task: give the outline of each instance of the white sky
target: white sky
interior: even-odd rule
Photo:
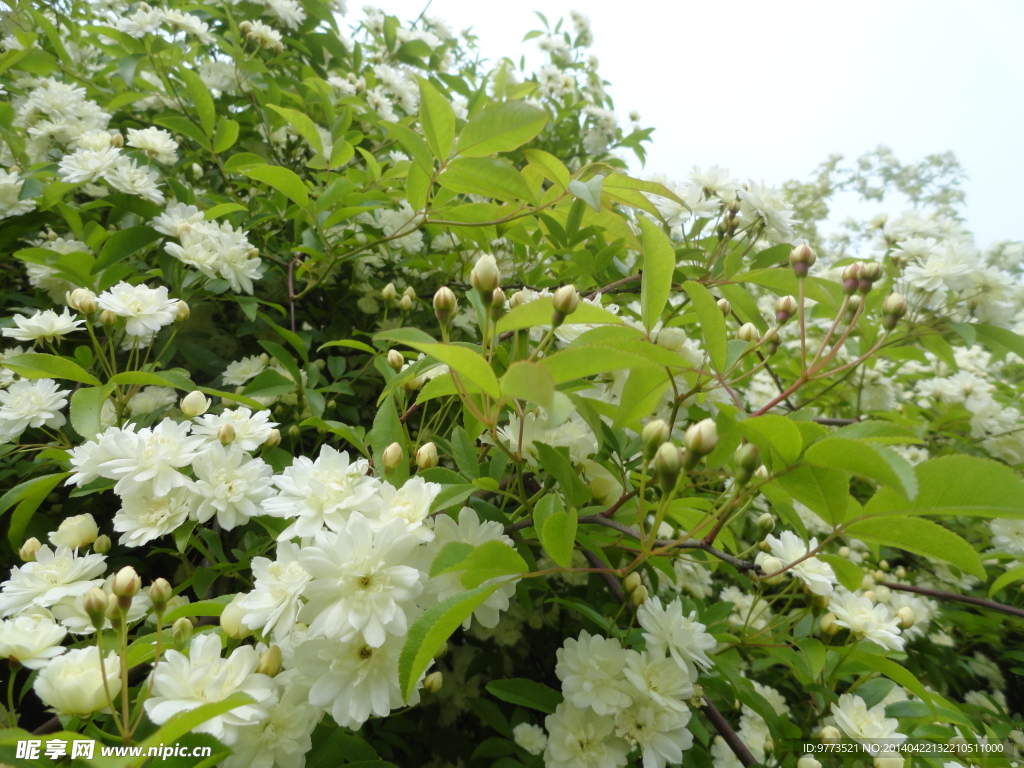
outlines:
[[[951,149],[968,173],[966,219],[981,248],[1002,239],[1024,239],[1020,194],[1012,189],[1024,176],[1024,42],[1024,1],[1008,0],[734,0],[727,2],[654,2],[650,0],[517,0],[501,3],[478,0],[433,0],[427,13],[445,20],[455,31],[472,27],[487,58],[534,56],[536,41],[520,42],[529,30],[542,27],[533,10],[541,10],[551,22],[575,9],[590,16],[595,39],[591,52],[598,57],[622,123],[632,109],[639,111],[642,125],[656,127],[644,173],[660,173],[682,181],[692,166],[722,165],[738,176],[777,185],[791,178],[804,178],[833,152],[851,159],[884,143],[905,163]],[[427,0],[377,0],[386,13],[413,20],[423,10]],[[846,200],[835,212],[840,218],[863,209]],[[894,201],[881,208],[897,214],[903,207]]]

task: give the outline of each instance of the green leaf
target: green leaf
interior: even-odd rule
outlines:
[[[575,197],[588,205],[596,212],[601,212],[601,193],[604,180],[604,176],[596,176],[585,182],[577,179],[569,182],[568,189]]]
[[[1006,586],[1016,581],[1024,579],[1024,565],[1020,565],[1009,569],[994,580],[988,592],[990,598]]]
[[[267,104],[267,107],[275,112],[285,119],[291,128],[302,137],[317,154],[324,155],[322,139],[317,127],[311,118],[307,115],[294,109],[282,107],[272,104]]]
[[[799,429],[792,420],[780,415],[768,414],[738,422],[738,426],[746,439],[762,448],[769,446],[777,452],[787,465],[793,464],[799,457],[803,446],[803,440]]]
[[[70,418],[72,426],[79,435],[87,440],[94,440],[102,430],[101,413],[103,405],[110,396],[114,389],[114,385],[109,383],[105,386],[81,388],[72,393],[70,400]]]
[[[17,501],[17,505],[12,514],[8,534],[8,539],[12,548],[16,551],[22,546],[26,527],[39,506],[60,482],[72,473],[64,472],[34,478],[19,484],[5,494],[0,500],[0,512],[4,511]]]
[[[408,473],[408,465],[406,453],[406,436],[398,414],[393,394],[389,394],[380,405],[374,419],[372,428],[367,437],[366,442],[372,449],[374,465],[378,467],[383,467],[383,453],[389,445],[397,442],[403,449],[403,459],[392,473],[390,480],[396,487],[400,487]]]
[[[522,101],[511,101],[489,104],[464,127],[458,139],[457,154],[463,157],[472,158],[483,157],[497,153],[513,151],[537,136],[548,121],[548,115],[546,111]]]
[[[578,521],[578,517],[575,511],[556,511],[549,515],[545,520],[539,532],[541,543],[548,555],[559,565],[564,568],[571,567]]]
[[[452,429],[450,441],[456,464],[462,473],[470,478],[479,478],[481,475],[479,463],[477,457],[477,446],[465,430],[457,426]]]
[[[483,158],[469,157],[453,160],[438,178],[438,184],[454,193],[479,195],[508,202],[524,201],[533,202],[534,198],[532,191],[517,169],[506,160],[498,158]]]
[[[222,118],[218,123],[216,132],[213,141],[213,151],[218,154],[226,151],[232,147],[238,139],[239,133],[239,125],[236,121],[226,118]]]
[[[108,267],[123,260],[164,236],[149,226],[137,226],[115,232],[104,242],[96,262],[93,266],[91,273],[95,274]]]
[[[819,554],[815,557],[831,566],[839,582],[846,588],[851,591],[857,590],[863,582],[863,573],[861,568],[846,558],[839,557],[838,555],[823,554]]]
[[[675,252],[671,242],[660,226],[643,216],[638,216],[638,221],[642,235],[643,253],[643,268],[641,288],[641,315],[645,327],[649,332],[660,319],[671,289],[673,272],[675,268]]]
[[[849,481],[847,473],[841,470],[821,467],[800,467],[779,477],[776,481],[795,499],[805,505],[825,521],[834,526],[840,524],[846,519],[849,507]]]
[[[848,659],[860,663],[869,668],[884,674],[922,700],[929,703],[933,701],[933,696],[910,671],[886,657],[869,653],[859,650],[848,651]]]
[[[539,149],[528,148],[524,152],[530,164],[539,168],[544,176],[558,186],[564,191],[568,188],[571,178],[569,171],[559,159],[549,153]]]
[[[827,655],[825,647],[821,642],[815,638],[805,637],[796,642],[805,656],[812,679],[816,679],[823,669],[825,664]]]
[[[1024,483],[1010,467],[992,460],[964,455],[951,455],[931,459],[920,464],[915,468],[920,491],[912,502],[896,490],[885,488],[876,493],[865,507],[865,513],[873,515],[905,514],[922,515],[962,515],[987,518],[1024,519]]]
[[[429,573],[430,577],[434,577],[446,571],[462,562],[471,555],[475,548],[472,544],[458,541],[453,541],[444,545],[432,561]]]
[[[188,93],[195,107],[204,132],[207,137],[213,136],[216,118],[216,108],[211,93],[198,74],[185,67],[179,67],[174,71],[186,84]]]
[[[41,353],[26,353],[5,358],[0,361],[0,365],[11,370],[24,378],[35,379],[43,378],[64,379],[99,387],[102,383],[91,374],[69,359]]]
[[[501,395],[500,385],[491,367],[482,356],[473,350],[466,347],[437,343],[429,343],[406,341],[404,343],[422,352],[447,365],[462,376],[480,386],[482,390],[495,399],[499,399]]]
[[[929,520],[907,516],[896,521],[882,517],[874,517],[852,523],[844,529],[845,533],[868,542],[890,546],[929,558],[949,563],[981,579],[986,579],[986,573],[980,557],[971,544],[945,527]]]
[[[620,397],[620,404],[613,423],[613,428],[618,429],[642,420],[651,414],[661,401],[662,396],[670,385],[670,377],[664,368],[650,366],[640,366],[632,369],[627,378]]]
[[[318,351],[331,347],[347,347],[367,352],[374,355],[378,354],[378,351],[366,344],[355,340],[336,340],[324,344],[319,347]]]
[[[805,454],[805,460],[812,465],[842,469],[886,485],[897,487],[910,499],[916,496],[918,485],[913,466],[895,452],[882,446],[836,437],[830,437],[810,445]]]
[[[515,308],[503,316],[497,323],[498,333],[551,324],[553,310],[552,297],[541,297]],[[607,324],[622,325],[622,319],[609,311],[585,301],[580,301],[575,312],[567,320],[567,324]]]
[[[306,186],[300,177],[289,169],[277,166],[262,165],[254,167],[239,169],[239,172],[250,178],[268,185],[280,192],[302,208],[309,208],[309,200]]]
[[[537,710],[551,715],[563,698],[561,693],[541,683],[522,678],[507,679],[490,681],[486,686],[488,692],[503,701]]]
[[[431,572],[432,576],[448,573],[464,572],[460,580],[464,586],[471,589],[491,579],[527,573],[530,567],[512,546],[498,540],[490,540],[474,548],[466,557],[439,570],[432,566]],[[438,564],[435,559],[435,566],[443,564]]]
[[[911,430],[888,422],[875,420],[867,420],[840,428],[834,432],[834,436],[844,438],[888,444],[920,444],[925,442]]]
[[[400,686],[404,700],[408,700],[414,690],[419,679],[437,652],[472,613],[480,605],[501,586],[501,581],[493,584],[483,585],[448,598],[430,607],[410,628],[399,658]]]
[[[501,393],[506,398],[522,400],[541,405],[547,412],[551,411],[555,392],[553,380],[549,371],[540,364],[528,361],[519,361],[510,366],[500,380]]]
[[[713,296],[702,284],[691,281],[687,281],[682,287],[690,297],[699,321],[701,329],[713,367],[720,372],[724,369],[727,357],[727,339],[725,322],[722,312]]]
[[[646,354],[647,348],[655,348],[654,344],[637,345],[633,352],[607,345],[589,344],[570,347],[542,358],[540,363],[550,371],[556,385],[569,381],[611,371],[649,366],[660,363]],[[690,363],[666,350],[657,350],[675,358],[675,366],[679,368],[690,368]]]
[[[213,220],[221,216],[241,211],[249,211],[245,206],[235,203],[222,203],[204,211],[204,219],[208,221]]]
[[[295,381],[285,376],[277,370],[268,368],[252,379],[241,393],[248,397],[275,397],[294,392],[297,386]]]
[[[568,503],[574,506],[580,506],[590,498],[589,488],[583,483],[569,459],[561,452],[541,442],[534,442],[534,447],[537,452],[540,463],[558,482]]]
[[[187,373],[180,369],[170,369],[159,373],[144,371],[128,371],[117,374],[110,379],[108,383],[119,385],[132,385],[172,387],[182,390],[190,391],[196,388],[194,383],[188,378]]]
[[[442,162],[446,161],[451,155],[454,142],[456,118],[450,102],[427,79],[419,78],[420,102],[420,122],[427,141],[435,158]]]

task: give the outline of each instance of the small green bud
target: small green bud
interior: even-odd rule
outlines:
[[[805,243],[795,247],[791,252],[789,258],[791,267],[798,278],[806,277],[809,272],[810,267],[816,262],[817,257],[813,250]]]
[[[628,595],[632,593],[642,586],[642,580],[640,574],[634,571],[627,575],[623,581],[623,586]]]
[[[757,519],[757,526],[762,536],[765,536],[773,531],[775,527],[775,521],[774,517],[771,513],[765,512]]]
[[[172,626],[171,631],[172,637],[176,645],[182,646],[188,643],[192,636],[194,630],[194,626],[191,620],[185,616],[175,621]]]
[[[108,595],[101,589],[97,587],[93,587],[85,594],[84,603],[84,608],[94,627],[99,630],[105,626],[106,622],[106,613],[108,602]]]
[[[738,339],[745,342],[756,342],[760,340],[760,334],[756,326],[752,323],[744,323],[739,329],[737,335]]]
[[[796,299],[790,295],[777,298],[774,304],[774,309],[776,316],[776,321],[781,325],[788,321],[798,310],[798,305]]]
[[[281,648],[276,645],[272,645],[260,654],[259,660],[256,668],[256,672],[272,678],[277,676],[281,672],[283,661],[283,654]]]
[[[642,585],[630,594],[630,601],[634,606],[638,607],[644,604],[649,599],[649,592],[645,586]]]
[[[730,315],[732,311],[731,304],[727,299],[723,298],[717,301],[717,305],[720,310],[726,317]]]
[[[443,676],[440,671],[436,671],[424,677],[423,686],[428,693],[437,693],[442,688],[443,682]]]
[[[420,470],[424,470],[429,469],[438,465],[438,455],[436,445],[432,442],[428,442],[421,446],[417,451],[415,459],[417,466]]]
[[[397,468],[403,460],[403,453],[401,445],[397,442],[393,442],[384,450],[382,458],[384,466],[385,472],[390,472]]]
[[[554,327],[560,326],[567,316],[575,312],[578,306],[580,299],[579,295],[574,286],[570,285],[559,287],[555,292],[552,299],[554,310],[552,323]]]
[[[405,363],[405,358],[398,350],[390,349],[387,355],[387,363],[393,370],[397,371],[401,370]]]
[[[381,294],[383,299],[386,301],[395,301],[397,298],[397,290],[393,283],[389,282],[382,290]]]
[[[493,301],[494,290],[500,286],[500,272],[492,254],[482,254],[471,271],[470,280],[472,287],[477,290],[485,307],[490,307]]]
[[[708,418],[689,426],[684,434],[683,443],[687,450],[699,457],[709,454],[714,450],[718,440],[717,428],[714,419]]]
[[[110,537],[105,534],[101,534],[93,543],[93,549],[96,554],[106,554],[110,549],[112,545]]]
[[[886,297],[882,304],[881,310],[883,315],[882,324],[885,330],[890,331],[894,329],[900,320],[907,312],[907,303],[905,298],[896,292]]]
[[[758,468],[760,460],[758,446],[748,443],[739,446],[734,453],[734,458],[737,468],[735,479],[738,484],[745,485],[751,478]]]
[[[683,458],[679,448],[670,442],[664,442],[658,449],[654,458],[654,473],[663,491],[668,494],[674,489],[683,465]]]
[[[666,422],[660,418],[647,423],[643,429],[641,435],[643,446],[643,456],[648,461],[653,459],[659,447],[670,439],[670,431]]]
[[[447,326],[450,322],[457,310],[458,304],[456,297],[453,291],[445,285],[438,289],[433,298],[433,305],[438,322],[443,326]]]

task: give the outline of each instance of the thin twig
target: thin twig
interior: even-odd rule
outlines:
[[[593,568],[597,569],[601,569],[599,574],[605,582],[611,592],[620,603],[627,606],[630,610],[634,609],[631,602],[628,601],[622,584],[611,573],[607,572],[607,567],[596,554],[583,548],[582,552],[584,556]]]
[[[908,585],[888,582],[879,582],[880,585],[896,590],[914,593],[938,599],[964,603],[1019,617],[1024,619],[1024,609],[1018,608],[981,598]]]
[[[735,755],[744,766],[751,766],[757,762],[751,752],[738,736],[726,719],[710,700],[707,696],[703,696],[703,703],[701,710],[719,733]]]

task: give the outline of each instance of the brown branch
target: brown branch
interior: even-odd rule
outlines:
[[[581,549],[582,553],[592,567],[596,569],[600,569],[600,575],[612,593],[619,602],[627,606],[629,610],[634,610],[632,603],[628,600],[622,585],[611,573],[607,572],[607,567],[596,554],[586,549]]]
[[[852,418],[842,418],[816,417],[812,419],[812,421],[819,424],[827,426],[835,426],[839,427],[846,426],[853,424],[860,423],[860,419]]]
[[[1024,619],[1024,609],[1018,608],[981,598],[902,584],[887,582],[879,582],[880,585],[896,590],[909,592],[942,600],[964,603],[1019,617]]]
[[[757,762],[748,748],[738,736],[726,719],[710,700],[707,696],[703,696],[703,703],[701,710],[712,724],[735,755],[744,766],[751,766]]]

